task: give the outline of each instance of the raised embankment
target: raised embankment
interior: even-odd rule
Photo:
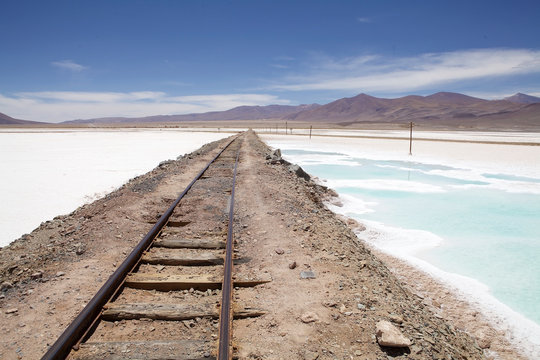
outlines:
[[[337,217],[324,206],[323,200],[333,195],[331,191],[299,176],[303,174],[278,158],[250,131],[244,139],[240,151],[236,187],[234,231],[236,256],[243,260],[233,267],[236,275],[268,276],[273,281],[251,288],[239,288],[234,290],[234,301],[255,304],[267,312],[261,317],[235,320],[233,327],[233,343],[238,357],[250,359],[378,359],[387,357],[425,359],[481,359],[484,355],[473,339],[435,314],[428,304],[405,288],[383,264],[353,234],[347,223]],[[39,359],[97,291],[178,195],[210,159],[214,157],[228,140],[221,140],[174,161],[163,163],[151,172],[132,180],[116,191],[67,215],[55,218],[0,251],[0,279],[2,283],[0,327],[4,335],[0,340],[0,358]],[[157,320],[139,319],[134,323],[122,320],[111,323],[119,337],[128,339],[135,334],[149,339],[174,338],[175,328],[160,327]],[[216,293],[194,290],[168,295],[170,299],[193,297],[205,300]],[[186,322],[182,326],[204,334],[209,323],[205,319]],[[185,229],[185,235],[199,235],[203,228]],[[172,271],[165,266],[149,264],[149,270]],[[151,290],[147,297],[162,297],[159,291]],[[215,209],[217,218],[225,209]],[[210,233],[218,231],[219,227],[205,230]],[[212,211],[210,201],[204,211]],[[392,339],[388,332],[398,332]]]

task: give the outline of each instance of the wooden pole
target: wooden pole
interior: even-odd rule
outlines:
[[[285,129],[285,133],[287,136],[288,132],[288,124],[286,120]]]
[[[409,151],[409,155],[412,155],[412,136],[413,122],[410,122],[410,142]]]
[[[309,137],[311,140],[312,132],[312,124],[310,127]]]

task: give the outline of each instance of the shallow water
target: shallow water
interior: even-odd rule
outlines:
[[[488,174],[476,173],[471,170],[412,162],[362,159],[341,154],[282,149],[284,156],[298,162],[309,172],[326,180],[328,185],[342,194],[349,195],[350,200],[371,204],[363,209],[349,212],[352,217],[380,222],[396,227],[426,230],[444,239],[437,247],[425,250],[415,255],[447,271],[472,277],[488,285],[493,295],[527,317],[540,324],[540,307],[537,302],[540,297],[540,196],[540,179],[529,178],[500,174]]]

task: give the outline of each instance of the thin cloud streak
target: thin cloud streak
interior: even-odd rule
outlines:
[[[57,61],[51,62],[51,66],[52,65],[61,69],[68,70],[74,72],[80,72],[84,70],[88,69],[88,67],[78,64],[71,60],[60,60],[62,61]]]
[[[290,100],[282,99],[277,96],[268,94],[223,94],[180,96],[170,96],[163,92],[146,91],[125,93],[117,92],[63,92],[50,91],[46,92],[28,92],[18,93],[13,96],[7,96],[0,94],[0,109],[11,117],[38,121],[55,122],[77,119],[84,119],[104,117],[140,117],[144,116],[181,114],[227,110],[237,106],[250,105],[289,104]]]
[[[358,17],[357,20],[358,22],[363,23],[372,23],[372,20],[370,18],[366,17]]]
[[[409,92],[452,83],[505,76],[523,74],[540,73],[540,51],[524,49],[478,49],[439,53],[422,54],[416,57],[400,58],[384,58],[383,56],[371,55],[342,59],[328,59],[312,64],[310,73],[304,75],[286,78],[280,83],[270,86],[272,90],[291,91],[328,90],[352,90],[360,92],[385,92],[390,93]]]

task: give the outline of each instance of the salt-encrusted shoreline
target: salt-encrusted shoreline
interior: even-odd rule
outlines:
[[[487,357],[493,359],[536,359],[538,355],[538,349],[526,348],[534,346],[527,339],[521,338],[516,342],[516,335],[510,336],[503,328],[509,328],[509,324],[502,325],[498,324],[503,316],[490,317],[489,309],[467,299],[466,295],[450,284],[436,278],[423,269],[378,248],[364,238],[363,234],[375,231],[336,211],[341,203],[338,196],[325,204],[340,216],[351,226],[361,242],[365,245],[393,272],[395,276],[407,286],[409,290],[420,298],[424,304],[430,307],[436,315],[450,322],[458,329],[466,332],[476,339],[478,344],[485,352]]]
[[[368,246],[371,250],[413,293],[422,298],[425,303],[431,305],[435,313],[452,323],[456,328],[467,332],[474,337],[481,348],[483,348],[488,358],[497,359],[536,359],[538,353],[534,354],[532,349],[523,348],[526,338],[517,343],[510,341],[507,333],[497,327],[484,311],[485,309],[477,308],[474,303],[469,303],[458,290],[434,278],[427,273],[402,260],[383,252],[372,246]]]

